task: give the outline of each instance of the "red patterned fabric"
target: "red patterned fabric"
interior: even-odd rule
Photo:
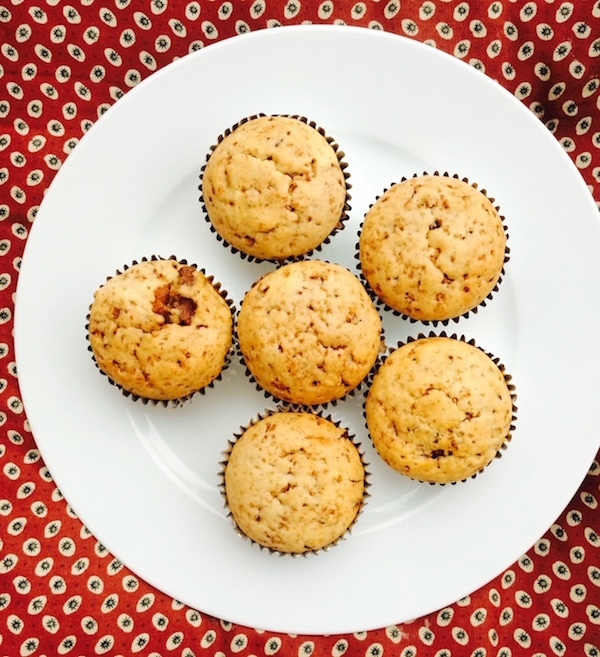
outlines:
[[[289,636],[242,627],[186,607],[137,578],[87,531],[56,487],[31,434],[20,397],[12,335],[14,293],[25,242],[46,189],[83,134],[128,90],[177,57],[243,32],[305,22],[341,23],[394,32],[429,43],[479,68],[517,96],[555,135],[578,167],[597,203],[600,198],[600,2],[521,1],[325,0],[244,0],[240,1],[126,0],[0,0],[0,654],[10,657],[21,655],[234,655],[339,656],[486,655],[600,655],[600,468],[595,460],[576,495],[546,534],[505,573],[468,597],[443,610],[405,624],[344,636]]]

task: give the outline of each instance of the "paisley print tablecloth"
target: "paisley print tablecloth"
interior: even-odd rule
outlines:
[[[24,246],[43,197],[55,174],[86,131],[126,92],[173,60],[237,34],[299,23],[339,23],[398,33],[453,54],[498,81],[530,109],[569,153],[598,204],[600,191],[600,2],[544,0],[531,1],[365,0],[235,0],[71,0],[0,0],[0,655],[143,655],[154,656],[249,655],[414,656],[600,655],[600,466],[593,460],[579,490],[550,528],[512,567],[478,591],[444,609],[408,623],[342,636],[291,636],[240,626],[189,608],[148,585],[114,557],[82,524],[55,484],[37,448],[20,396],[12,333],[16,284]]]

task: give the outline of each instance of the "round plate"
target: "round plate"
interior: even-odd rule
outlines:
[[[546,531],[576,491],[599,446],[600,407],[598,397],[600,298],[594,286],[600,279],[600,238],[597,210],[575,166],[542,124],[514,97],[477,70],[430,47],[392,34],[340,26],[300,26],[257,32],[224,41],[175,62],[133,89],[97,122],[65,162],[48,191],[27,242],[17,293],[15,335],[20,385],[27,415],[41,453],[63,494],[98,539],[140,577],[184,603],[225,620],[274,631],[316,634],[354,632],[402,622],[438,609],[477,589],[508,567]],[[297,558],[276,556],[237,536],[227,516],[219,488],[222,454],[233,434],[272,403],[247,380],[243,367],[235,361],[215,386],[180,408],[145,405],[123,396],[99,374],[86,347],[86,317],[95,289],[118,269],[142,257],[175,255],[199,265],[221,282],[237,305],[254,280],[274,266],[244,260],[217,242],[200,210],[199,171],[218,135],[242,118],[257,113],[302,114],[326,129],[345,153],[351,176],[352,209],[345,229],[313,257],[339,262],[356,272],[356,236],[365,211],[383,189],[404,176],[435,170],[469,178],[495,199],[508,224],[510,257],[499,292],[478,311],[444,329],[470,339],[502,360],[517,387],[517,426],[508,450],[481,475],[455,486],[428,486],[407,480],[383,464],[372,448],[364,424],[360,394],[330,408],[332,417],[346,424],[362,444],[370,465],[371,496],[351,535],[330,550]],[[430,329],[382,311],[388,344]]]

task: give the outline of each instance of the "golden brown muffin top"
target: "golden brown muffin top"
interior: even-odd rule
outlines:
[[[88,336],[96,362],[101,370],[126,391],[144,398],[156,400],[171,400],[183,398],[209,384],[221,372],[232,342],[232,313],[227,303],[208,278],[194,267],[176,261],[159,259],[138,263],[111,278],[96,291],[90,310]]]
[[[381,345],[381,320],[368,294],[356,276],[340,265],[314,260],[309,260],[285,265],[259,279],[243,299],[237,326],[239,345],[248,369],[259,385],[275,397],[296,404],[315,405],[341,398],[360,384],[375,363]]]
[[[374,293],[391,308],[413,319],[429,321],[455,318],[478,306],[493,290],[500,279],[506,255],[506,237],[501,216],[485,194],[466,182],[445,176],[423,175],[395,184],[380,197],[366,214],[360,237],[359,252],[362,271]]]
[[[457,339],[442,337],[428,337],[411,342],[392,352],[375,376],[365,405],[368,428],[377,451],[392,468],[412,478],[427,482],[446,483],[461,481],[477,473],[491,462],[509,435],[513,414],[513,401],[504,374],[491,358],[477,347]]]
[[[267,116],[252,119],[240,125],[218,143],[210,155],[202,176],[202,196],[209,219],[215,229],[231,246],[259,259],[279,260],[302,255],[318,247],[340,224],[347,197],[345,177],[336,151],[320,132],[300,119],[282,116]]]
[[[354,522],[363,502],[365,483],[364,465],[357,449],[344,430],[328,420],[310,413],[281,412],[270,415],[249,427],[233,445],[225,469],[225,492],[228,506],[236,523],[244,534],[264,547],[287,553],[300,553],[325,547],[338,540]]]

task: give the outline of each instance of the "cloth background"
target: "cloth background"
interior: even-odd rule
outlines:
[[[37,448],[20,397],[12,334],[16,282],[23,250],[42,198],[58,169],[93,123],[128,90],[174,59],[239,33],[298,23],[340,23],[395,32],[433,45],[484,71],[520,99],[556,137],[575,162],[598,203],[600,191],[600,2],[516,1],[463,2],[408,0],[290,0],[218,1],[148,0],[0,0],[0,654],[9,657],[20,655],[197,655],[295,655],[436,656],[600,655],[600,550],[599,465],[594,460],[579,490],[549,530],[511,568],[479,590],[443,610],[405,624],[343,636],[290,636],[240,626],[182,605],[138,578],[86,529],[60,493]]]

